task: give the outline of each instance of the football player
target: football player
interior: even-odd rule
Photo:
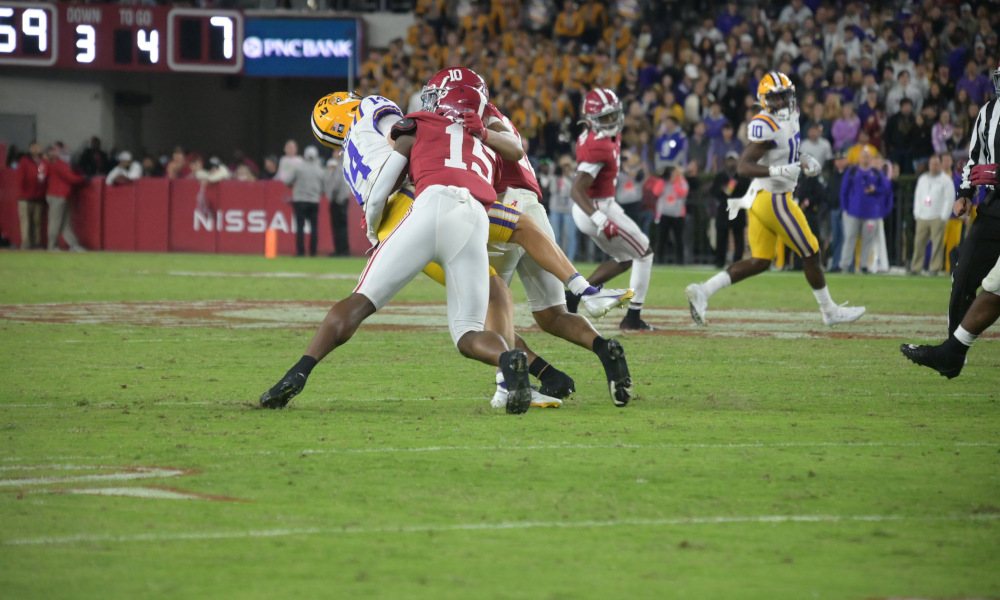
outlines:
[[[614,197],[619,169],[620,145],[620,134],[624,121],[622,105],[615,93],[609,89],[597,88],[587,93],[583,101],[582,114],[588,127],[578,139],[576,153],[579,167],[570,193],[574,201],[572,212],[577,227],[594,241],[612,259],[601,264],[588,279],[595,285],[600,285],[631,268],[630,287],[635,292],[626,315],[619,327],[625,331],[654,330],[641,317],[641,310],[650,282],[653,254],[647,236],[633,220],[629,218]],[[571,312],[576,310],[575,298],[567,297]]]
[[[820,174],[821,166],[816,159],[806,154],[800,155],[799,113],[796,107],[794,85],[784,73],[768,72],[758,84],[757,99],[763,110],[748,122],[748,143],[742,154],[737,168],[740,176],[755,178],[743,199],[729,199],[730,220],[741,209],[746,209],[748,216],[748,236],[752,258],[739,261],[702,283],[689,285],[685,290],[693,321],[698,325],[706,325],[707,300],[719,290],[767,270],[776,256],[776,240],[780,240],[802,257],[803,271],[819,305],[824,323],[831,326],[855,321],[865,313],[865,307],[849,307],[835,304],[827,287],[820,259],[818,242],[792,195],[801,171],[811,177]]]
[[[267,408],[282,408],[303,389],[313,367],[328,354],[348,341],[364,320],[383,306],[430,262],[437,262],[446,274],[449,331],[461,355],[501,368],[508,384],[507,413],[520,414],[530,409],[531,393],[526,352],[510,348],[501,335],[483,330],[488,304],[487,209],[496,201],[495,175],[501,166],[497,155],[461,123],[461,114],[471,110],[481,114],[486,101],[473,88],[458,88],[439,98],[434,112],[421,112],[396,120],[391,126],[391,135],[397,144],[364,182],[369,186],[365,204],[369,229],[377,229],[383,207],[393,191],[399,188],[407,169],[416,189],[413,204],[390,235],[377,245],[352,294],[331,308],[301,360],[274,386],[260,397],[260,404]],[[337,103],[357,102],[356,98],[339,97]],[[378,128],[378,109],[374,107],[373,121]],[[388,113],[391,105],[383,103],[381,110]]]
[[[516,270],[524,287],[534,319],[543,331],[594,352],[602,363],[615,406],[625,406],[631,397],[632,385],[623,348],[617,340],[601,338],[588,320],[567,310],[567,297],[578,303],[581,297],[571,291],[565,292],[562,284],[554,274],[539,264],[536,252],[527,252],[512,239],[510,244],[492,240],[490,264],[508,286]],[[531,164],[526,156],[517,161],[504,157],[497,190],[499,199],[506,206],[519,210],[543,231],[550,247],[543,255],[561,258],[570,264],[555,241],[555,236],[544,208],[540,203],[541,191]],[[488,98],[489,90],[481,76],[469,68],[448,68],[440,71],[429,80],[421,95],[426,107],[431,105],[436,96],[454,86],[471,85]],[[520,144],[522,138],[513,123],[492,104],[487,104],[484,122],[492,131],[511,131]],[[607,295],[618,298],[620,306],[635,294],[629,291],[625,295],[617,290],[603,290]],[[531,363],[532,374],[544,374],[549,367],[541,358]],[[498,388],[494,398],[494,405],[502,401],[506,394],[498,373]]]

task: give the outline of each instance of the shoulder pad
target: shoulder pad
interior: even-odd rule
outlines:
[[[410,117],[405,117],[394,123],[391,129],[390,134],[391,139],[395,141],[395,140],[404,135],[414,135],[417,127],[417,121]]]

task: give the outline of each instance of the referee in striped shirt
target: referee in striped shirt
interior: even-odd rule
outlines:
[[[962,174],[962,180],[953,212],[960,217],[969,213],[973,205],[972,200],[977,191],[977,186],[986,186],[988,191],[984,201],[978,208],[977,216],[961,249],[958,261],[953,268],[952,289],[949,307],[949,334],[954,333],[974,300],[979,287],[1000,256],[1000,196],[997,164],[1000,160],[1000,105],[995,97],[982,106],[975,123],[970,145],[970,156]],[[1000,96],[1000,67],[991,74],[996,92]]]

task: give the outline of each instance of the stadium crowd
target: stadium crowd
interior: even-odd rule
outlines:
[[[356,86],[363,93],[380,93],[409,111],[419,110],[421,86],[439,69],[464,65],[483,75],[491,89],[491,101],[507,114],[527,142],[554,220],[564,222],[565,174],[573,169],[572,156],[582,94],[596,85],[613,88],[624,103],[626,120],[622,135],[624,167],[619,183],[620,201],[657,239],[659,261],[690,262],[693,236],[728,236],[726,223],[694,232],[682,225],[691,202],[705,197],[705,216],[714,219],[721,188],[739,187],[734,177],[714,178],[727,172],[727,157],[743,150],[759,80],[773,68],[786,73],[796,86],[804,151],[826,164],[821,180],[802,179],[796,196],[822,236],[831,267],[838,268],[841,220],[879,221],[913,201],[911,187],[901,188],[896,176],[921,174],[935,155],[955,179],[967,158],[970,133],[980,106],[995,92],[989,76],[997,63],[999,16],[984,3],[934,2],[836,3],[814,0],[744,3],[608,0],[557,3],[552,0],[416,0],[416,23],[385,49],[369,49]],[[138,160],[144,176],[197,177],[204,180],[274,178],[293,157],[264,156],[261,168],[237,149],[229,162],[176,149],[168,156],[142,155]],[[886,179],[886,196],[860,205],[839,188],[845,175],[853,177],[876,172]],[[96,140],[78,159],[85,174],[105,172],[114,166]],[[571,258],[594,258],[592,246],[575,256],[576,233],[556,227]],[[887,223],[886,235],[895,240],[899,226]],[[686,179],[683,195],[676,179]]]

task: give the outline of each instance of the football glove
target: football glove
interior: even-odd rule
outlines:
[[[818,160],[810,155],[803,153],[801,156],[801,165],[806,176],[810,177],[814,177],[820,174],[822,167]]]
[[[773,165],[769,167],[769,175],[772,177],[784,179],[788,180],[792,182],[796,182],[801,172],[801,165],[798,163],[791,163],[793,164],[777,165]]]
[[[604,213],[597,209],[590,217],[591,220],[600,232],[609,240],[619,235],[620,230],[617,224],[609,219]]]
[[[474,137],[482,141],[488,136],[487,129],[480,116],[471,110],[463,114],[463,125],[467,132]]]
[[[970,183],[974,185],[994,185],[998,183],[997,178],[998,164],[985,164],[983,165],[976,165],[972,167],[969,179]]]

